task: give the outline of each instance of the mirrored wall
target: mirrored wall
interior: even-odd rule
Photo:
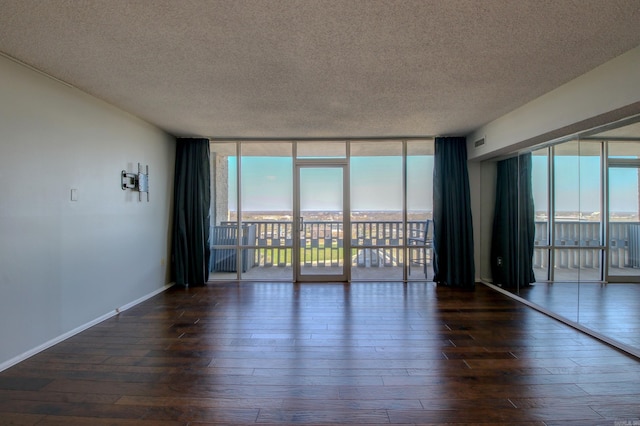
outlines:
[[[481,277],[553,314],[576,324],[633,353],[640,354],[640,117],[634,117],[604,127],[513,154],[509,157],[484,162],[482,166],[482,185],[494,189],[483,194],[483,212],[490,213],[491,218],[483,220],[482,247],[491,247],[489,256],[483,257]]]

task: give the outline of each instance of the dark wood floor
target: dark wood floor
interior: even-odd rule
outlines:
[[[0,373],[0,425],[142,425],[273,424],[411,424],[600,425],[640,424],[640,362],[480,284],[473,293],[435,287],[432,283],[380,283],[340,284],[216,283],[204,288],[172,289]]]

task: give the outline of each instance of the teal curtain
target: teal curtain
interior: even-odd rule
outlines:
[[[473,230],[467,162],[466,137],[436,137],[435,142],[434,175],[433,181],[434,259],[435,280],[440,285],[463,288],[471,290],[475,288],[475,274],[473,236]]]
[[[533,260],[535,237],[535,212],[532,188],[532,155],[528,153],[498,162],[497,167],[496,195],[492,236],[491,255],[491,267],[494,284],[498,284],[505,288],[514,289],[525,287],[536,281],[533,269]]]
[[[209,239],[210,225],[210,145],[208,139],[176,139],[176,155],[174,185],[174,211],[173,234],[173,271],[175,284],[183,286],[199,286],[207,284],[209,272],[210,243]]]

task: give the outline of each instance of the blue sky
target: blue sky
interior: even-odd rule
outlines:
[[[401,157],[391,157],[380,156],[376,157],[351,157],[351,207],[353,211],[401,210],[402,202]],[[293,211],[293,192],[292,159],[288,157],[244,157],[243,162],[243,208],[247,211]],[[600,184],[600,162],[598,157],[588,156],[579,157],[569,156],[558,156],[555,161],[556,183],[556,211],[600,212],[599,188]],[[416,156],[407,158],[408,176],[408,211],[430,211],[432,207],[432,196],[431,185],[433,169],[433,156]],[[611,212],[629,212],[638,210],[638,171],[634,169],[614,169],[610,177],[612,185],[611,198]],[[333,190],[337,185],[336,177],[325,176],[315,178],[315,188],[303,192],[311,194],[306,200],[308,208],[335,207],[337,197]],[[547,206],[546,184],[547,157],[533,156],[533,182],[534,200],[537,211],[545,210]],[[235,211],[236,171],[235,157],[229,157],[229,209]],[[311,174],[320,172],[307,170]]]
[[[351,172],[351,210],[356,211],[402,210],[402,157],[378,157],[352,157],[350,166]],[[243,209],[247,211],[274,211],[293,210],[292,194],[293,190],[292,159],[288,157],[244,157],[242,167],[243,179],[242,198]],[[433,156],[416,156],[407,158],[408,176],[411,182],[408,186],[408,209],[428,211],[432,208],[432,194],[430,185],[433,167]],[[302,191],[312,196],[305,198],[308,208],[323,206],[335,207],[337,198],[333,189],[337,187],[339,177],[335,175],[316,176],[314,188]],[[236,166],[235,157],[229,157],[229,210],[236,210],[235,196],[236,186]],[[312,175],[321,171],[312,169],[305,172]]]

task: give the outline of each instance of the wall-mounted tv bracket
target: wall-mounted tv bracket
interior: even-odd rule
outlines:
[[[142,172],[142,167],[140,163],[138,163],[138,174],[125,172],[127,171],[122,169],[121,176],[121,186],[122,190],[130,189],[139,191],[139,200],[141,201],[142,197],[142,193],[147,193],[147,201],[149,201],[149,167],[147,164],[145,167],[145,173]]]

